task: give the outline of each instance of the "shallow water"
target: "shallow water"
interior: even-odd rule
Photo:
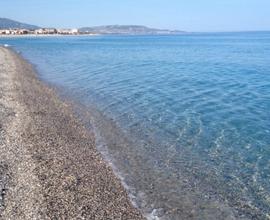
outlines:
[[[90,118],[81,113],[86,123],[90,120],[96,131],[98,147],[111,162],[125,183],[134,201],[150,218],[173,219],[270,219],[270,47],[270,32],[265,32],[251,33],[194,34],[179,36],[115,36],[0,39],[0,44],[8,43],[20,52],[36,66],[42,79],[58,87],[92,113]]]

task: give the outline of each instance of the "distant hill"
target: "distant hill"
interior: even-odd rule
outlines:
[[[149,28],[145,26],[133,25],[109,25],[105,26],[85,27],[79,29],[80,32],[88,33],[105,34],[120,34],[135,35],[154,34],[179,34],[186,33],[183,31],[177,31],[173,30],[159,29]]]
[[[80,28],[79,31],[83,33],[102,34],[111,34],[116,35],[114,34],[131,35],[152,35],[173,34],[182,34],[186,32],[182,31],[174,30],[160,29],[150,28],[145,26],[135,25],[105,25],[107,26],[102,26],[86,27]],[[13,29],[17,28],[22,29],[27,29],[32,30],[39,29],[40,27],[33,25],[23,23],[9,19],[5,18],[0,18],[0,29]]]
[[[7,29],[11,28],[11,29],[15,28],[26,29],[32,29],[34,30],[39,28],[38,26],[32,25],[27,24],[16,21],[10,19],[4,18],[0,18],[0,29]]]

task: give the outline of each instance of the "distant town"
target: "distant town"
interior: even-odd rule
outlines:
[[[32,29],[20,28],[14,28],[0,29],[0,34],[1,36],[5,35],[9,36],[10,35],[18,36],[19,35],[102,35],[111,34],[115,35],[119,34],[128,35],[139,35],[148,34],[152,35],[171,34],[183,34],[183,32],[164,30],[153,29],[142,26],[124,26],[115,25],[111,26],[104,26],[94,27],[75,29],[67,29],[45,28]]]
[[[150,28],[145,26],[137,25],[110,25],[100,26],[76,28],[46,28],[28,24],[23,23],[9,19],[5,18],[0,18],[0,36],[7,35],[16,35],[14,36],[21,35],[109,35],[115,35],[119,34],[124,35],[159,35],[166,34],[164,35],[170,34],[168,35],[175,34],[182,34],[186,32],[175,30],[162,29]]]
[[[89,34],[91,33],[81,32],[77,29],[65,29],[47,28],[42,28],[34,30],[26,29],[21,29],[18,28],[14,29],[0,29],[0,35],[72,35],[85,34]]]

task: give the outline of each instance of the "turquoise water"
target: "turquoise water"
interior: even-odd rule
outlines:
[[[270,219],[270,32],[252,33],[193,34],[180,36],[129,36],[68,37],[0,39],[0,44],[8,43],[19,51],[36,66],[41,78],[57,87],[71,98],[82,104],[92,117],[88,118],[81,114],[86,123],[90,122],[96,130],[98,148],[113,165],[115,170],[119,174],[127,188],[133,201],[149,218],[156,219]]]

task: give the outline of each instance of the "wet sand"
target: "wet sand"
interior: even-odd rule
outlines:
[[[139,211],[133,207],[124,188],[121,183],[96,149],[94,134],[83,126],[75,117],[70,106],[60,100],[53,89],[43,84],[37,77],[31,65],[26,62],[14,52],[6,48],[0,47],[0,170],[0,219],[130,219],[134,220],[143,218]]]

